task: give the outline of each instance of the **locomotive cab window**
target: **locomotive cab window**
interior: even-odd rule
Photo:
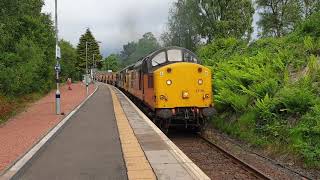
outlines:
[[[185,62],[192,62],[197,63],[198,62],[196,58],[191,54],[187,52],[184,52],[183,57]]]
[[[166,62],[166,56],[165,52],[162,52],[158,54],[154,57],[153,57],[152,61],[152,65],[153,67],[164,63]]]
[[[173,62],[178,62],[183,60],[182,57],[182,51],[178,49],[174,49],[172,50],[168,50],[167,53],[168,57],[168,61]]]

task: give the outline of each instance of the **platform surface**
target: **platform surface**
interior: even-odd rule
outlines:
[[[109,89],[105,86],[100,86],[98,90],[69,121],[57,134],[52,141],[48,143],[42,152],[38,153],[24,170],[17,176],[13,179],[31,180],[72,179],[116,179],[118,180],[127,179],[126,169],[123,158],[113,109],[113,105]]]
[[[55,108],[55,90],[52,91],[38,100],[32,103],[28,103],[24,109],[18,110],[17,114],[6,122],[0,125],[0,175],[25,153],[39,140],[50,131],[50,129],[54,127],[59,123],[81,103],[86,99],[86,85],[80,83],[71,84],[72,90],[68,90],[68,85],[61,85],[60,89],[61,97],[61,109],[65,116],[61,115],[56,115]],[[89,94],[94,93],[95,87],[93,84],[89,86]]]
[[[115,93],[132,128],[136,137],[146,156],[158,180],[180,180],[199,179],[203,180],[210,179],[199,168],[178,148],[167,137],[153,124],[151,120],[142,113],[121,91],[114,87],[110,86],[111,90]]]
[[[102,179],[119,180],[147,179],[152,180],[184,180],[199,179],[204,180],[209,178],[186,156],[136,107],[123,93],[116,88],[108,85],[100,84],[98,89],[80,108],[30,160],[16,173],[12,179],[32,180],[81,179],[91,179],[98,180]]]

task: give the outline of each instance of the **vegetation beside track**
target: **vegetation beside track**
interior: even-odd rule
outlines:
[[[214,75],[213,81],[215,97],[215,107],[218,109],[219,115],[213,119],[214,126],[235,137],[246,141],[260,147],[267,147],[277,153],[289,153],[298,160],[303,160],[306,166],[320,168],[320,88],[319,84],[320,80],[320,20],[320,13],[316,13],[296,28],[296,30],[287,36],[277,37],[262,38],[249,44],[245,41],[232,38],[223,39],[219,39],[210,44],[203,46],[198,50],[198,54],[207,66],[211,67]]]

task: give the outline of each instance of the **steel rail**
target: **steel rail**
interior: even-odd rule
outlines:
[[[214,147],[220,151],[224,154],[238,162],[242,165],[246,167],[248,169],[252,171],[256,175],[260,178],[262,179],[271,180],[272,178],[267,175],[251,165],[245,162],[228,151],[220,146],[212,142],[208,139],[200,135],[200,133],[198,133],[198,137],[199,137],[209,144]]]

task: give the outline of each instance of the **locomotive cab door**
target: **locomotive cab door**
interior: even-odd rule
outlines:
[[[144,101],[145,93],[145,85],[144,81],[145,77],[144,79],[145,75],[149,74],[148,73],[148,64],[147,59],[149,58],[147,58],[143,61],[142,65],[140,79],[141,86],[142,90],[142,96]]]
[[[142,86],[143,84],[143,100],[145,104],[147,104],[152,110],[154,107],[154,103],[155,105],[154,99],[153,76],[152,68],[151,63],[149,59],[149,57],[147,57],[144,61],[142,65],[143,79]]]

